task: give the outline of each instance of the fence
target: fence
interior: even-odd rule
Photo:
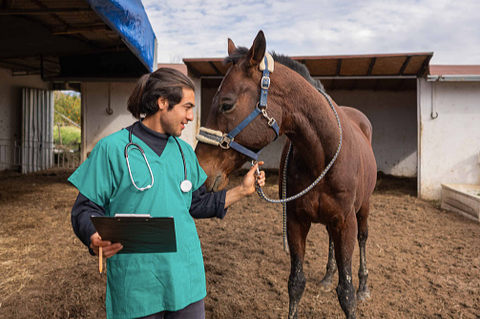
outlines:
[[[38,141],[4,140],[0,139],[0,170],[10,169],[13,170],[18,170],[25,173],[57,167],[58,168],[77,168],[80,164],[80,144],[66,145],[58,145],[50,142]]]

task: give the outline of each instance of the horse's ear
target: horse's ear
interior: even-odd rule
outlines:
[[[228,54],[229,56],[237,49],[233,41],[229,38],[228,39]]]
[[[251,66],[255,66],[259,64],[263,58],[265,54],[266,48],[266,40],[264,34],[262,30],[260,30],[257,35],[252,46],[249,50],[246,56],[246,62]]]

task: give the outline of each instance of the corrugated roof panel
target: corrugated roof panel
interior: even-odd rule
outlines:
[[[305,64],[309,70],[312,75],[322,75],[335,76],[337,72],[337,60],[320,59],[318,60],[305,60]]]
[[[209,76],[213,76],[217,75],[215,71],[210,65],[208,61],[199,61],[195,63],[193,65],[185,60],[184,60],[187,67],[191,70],[194,75],[197,73],[201,75]]]
[[[430,65],[430,74],[433,75],[480,75],[480,65]]]
[[[340,76],[359,76],[367,74],[368,71],[371,63],[371,59],[359,58],[354,58],[350,59],[343,59],[342,62]]]
[[[329,56],[290,57],[297,61],[306,65],[311,75],[315,77],[344,77],[353,76],[357,77],[382,76],[419,76],[423,75],[424,68],[428,63],[434,53],[408,53],[404,54],[355,55]],[[221,66],[221,59],[216,58],[212,59],[206,58],[198,59],[183,59],[187,66],[193,70],[197,70],[195,76],[211,76],[215,75],[210,67],[205,66],[208,62],[212,62],[222,74],[225,74],[229,66]]]
[[[407,57],[403,56],[401,57],[378,57],[372,70],[372,75],[377,75],[381,76],[390,75],[398,75]]]
[[[422,67],[428,57],[426,56],[412,56],[408,64],[405,69],[403,74],[408,75],[416,75]]]

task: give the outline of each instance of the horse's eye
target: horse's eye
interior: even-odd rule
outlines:
[[[231,104],[225,103],[221,105],[221,111],[222,113],[227,112],[233,109],[235,105],[233,104]]]

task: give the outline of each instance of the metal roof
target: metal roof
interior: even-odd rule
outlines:
[[[431,65],[430,68],[430,75],[437,75],[441,76],[446,75],[480,75],[480,65]]]
[[[305,64],[313,77],[327,79],[334,79],[379,78],[414,78],[424,76],[428,69],[429,62],[433,55],[433,52],[425,53],[410,53],[388,54],[364,55],[319,56],[309,56],[291,57],[292,59]],[[202,58],[198,59],[182,59],[188,68],[190,74],[196,77],[201,77],[224,76],[229,67],[222,64],[222,58]]]
[[[13,75],[23,75],[38,74],[47,79],[55,78],[74,79],[105,77],[137,77],[153,69],[155,56],[155,36],[140,0],[1,0],[0,5],[0,67],[11,70]]]

